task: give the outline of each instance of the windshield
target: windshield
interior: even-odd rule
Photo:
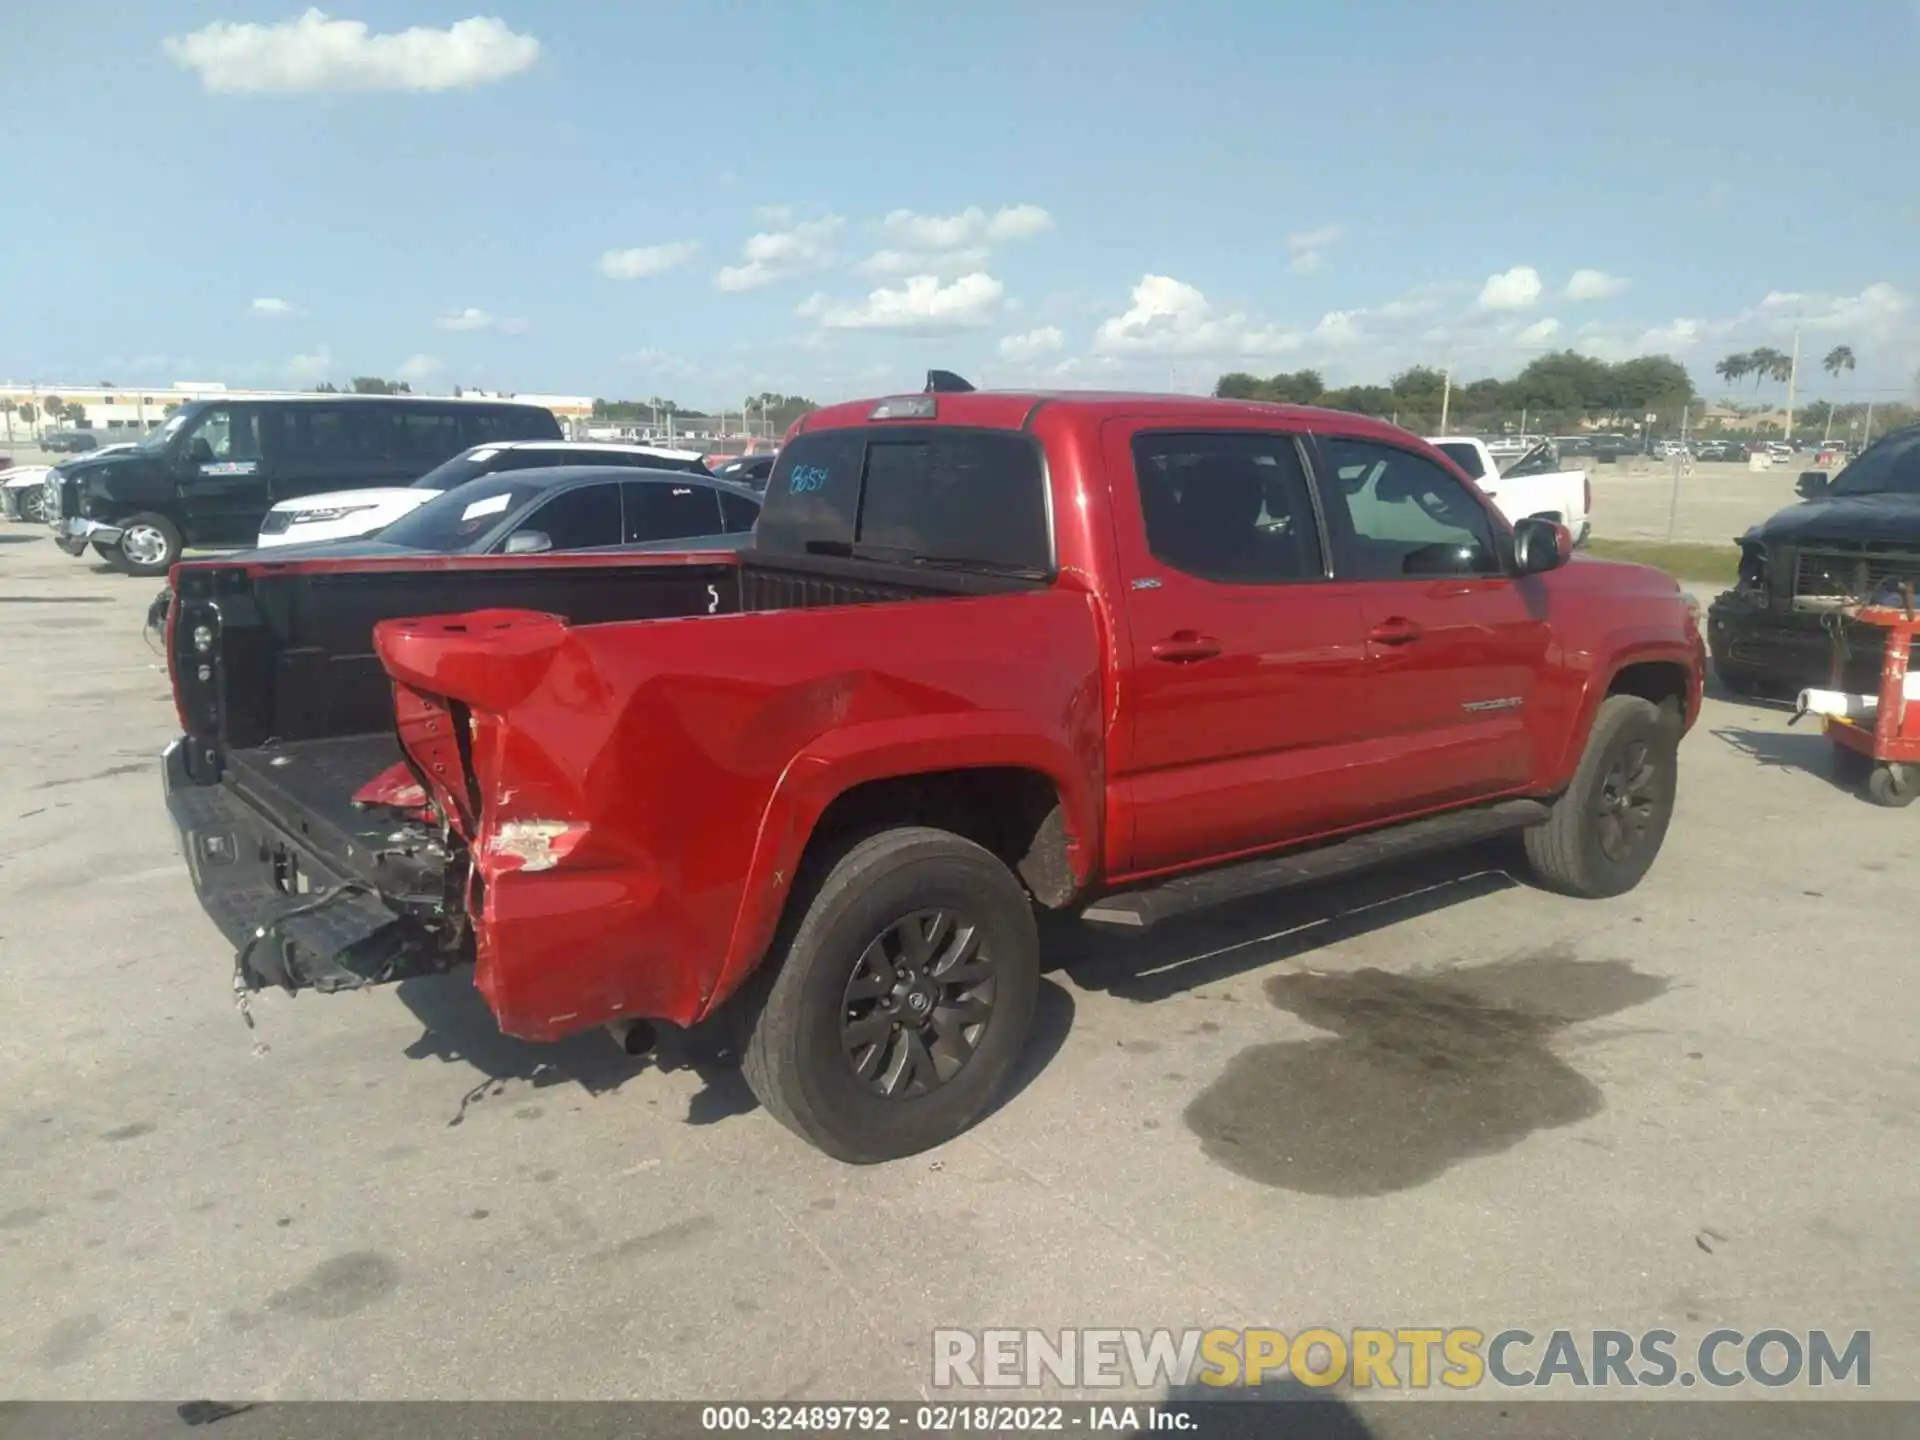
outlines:
[[[464,549],[505,521],[523,512],[550,489],[512,471],[477,479],[441,494],[378,533],[381,542],[429,551],[447,553]]]
[[[189,420],[189,412],[179,411],[169,418],[158,428],[147,434],[134,448],[143,452],[157,452],[163,450],[167,445],[181,430]]]
[[[464,484],[487,472],[487,462],[498,454],[496,450],[483,448],[458,455],[428,471],[410,484],[409,488],[440,491],[447,491]]]
[[[1829,493],[1839,495],[1855,495],[1877,493],[1920,494],[1920,427],[1883,438],[1847,466],[1836,479]]]

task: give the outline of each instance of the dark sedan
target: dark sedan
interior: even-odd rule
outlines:
[[[749,487],[687,472],[577,465],[493,473],[449,489],[372,536],[271,548],[261,555],[277,560],[309,556],[379,556],[412,553],[465,554],[527,554],[593,551],[737,548],[750,541],[762,500]]]

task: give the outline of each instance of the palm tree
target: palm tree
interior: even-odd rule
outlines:
[[[1730,386],[1754,371],[1753,357],[1745,352],[1730,354],[1716,365],[1716,373]]]
[[[1852,372],[1856,367],[1855,355],[1850,346],[1840,345],[1831,350],[1823,360],[1823,368],[1831,375],[1836,377],[1843,371]]]
[[[1770,347],[1760,347],[1751,352],[1747,358],[1756,381],[1756,390],[1766,379],[1784,383],[1792,375],[1793,365],[1791,358],[1784,353]]]

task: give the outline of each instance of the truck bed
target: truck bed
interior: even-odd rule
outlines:
[[[466,874],[464,849],[401,806],[357,804],[356,792],[404,760],[395,729],[393,685],[375,650],[374,626],[382,620],[510,608],[554,614],[579,627],[985,595],[1035,588],[1031,581],[940,570],[903,578],[900,567],[836,558],[760,561],[748,554],[603,557],[472,558],[444,563],[214,561],[177,568],[167,646],[185,735],[169,753],[165,774],[171,810],[203,904],[235,947],[244,983],[335,989],[390,980],[472,958],[461,918]]]
[[[356,805],[352,797],[367,781],[402,761],[402,750],[392,733],[377,733],[280,744],[232,751],[227,758],[227,781],[238,795],[285,829],[289,836],[357,871],[362,867],[349,863],[361,855],[370,857],[387,845],[395,827],[391,813]]]

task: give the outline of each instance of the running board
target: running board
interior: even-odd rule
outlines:
[[[1437,815],[1354,836],[1319,847],[1262,857],[1198,873],[1184,875],[1098,900],[1080,913],[1084,922],[1138,932],[1177,915],[1370,868],[1421,853],[1450,848],[1543,823],[1549,815],[1548,806],[1536,800],[1521,799]]]

